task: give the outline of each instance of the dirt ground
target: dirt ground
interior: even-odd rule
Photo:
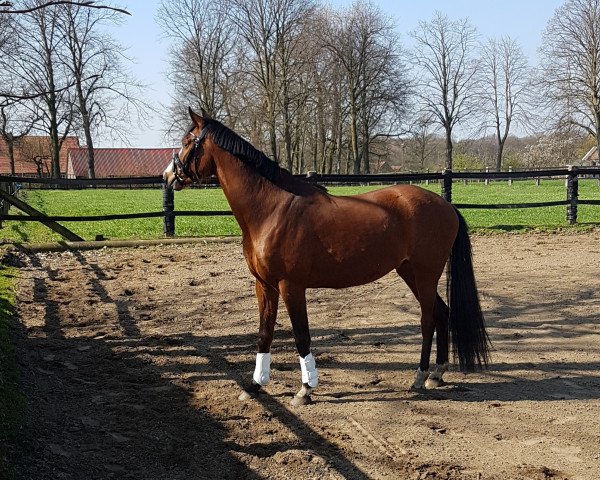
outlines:
[[[245,267],[239,242],[23,255],[15,337],[29,407],[18,443],[9,449],[10,463],[28,479],[401,479],[599,479],[600,471],[600,232],[578,235],[508,235],[473,238],[475,266],[484,311],[493,345],[493,366],[483,373],[465,375],[452,369],[446,376],[447,386],[423,393],[409,392],[420,352],[419,308],[406,286],[394,274],[361,288],[309,291],[309,314],[320,382],[310,406],[292,408],[289,403],[301,380],[289,320],[281,306],[273,351],[272,382],[258,399],[244,402],[236,399],[253,372],[258,321],[253,280]]]

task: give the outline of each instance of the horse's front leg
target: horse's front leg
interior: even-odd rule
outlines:
[[[255,397],[259,392],[262,387],[267,385],[270,379],[270,375],[271,355],[270,351],[274,333],[278,307],[279,294],[276,289],[258,279],[256,280],[256,294],[258,302],[260,320],[258,346],[258,350],[252,384],[239,396],[240,400],[244,400]]]
[[[293,406],[305,405],[311,403],[311,395],[313,388],[317,387],[318,383],[318,374],[314,357],[310,351],[310,347],[311,341],[308,322],[306,302],[306,293],[304,288],[295,287],[285,282],[280,282],[280,291],[292,323],[293,331],[301,368],[301,376],[302,386],[291,402]]]

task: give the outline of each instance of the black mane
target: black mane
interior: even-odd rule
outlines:
[[[316,191],[327,191],[324,187],[304,180],[295,178],[290,172],[268,157],[230,129],[214,119],[205,119],[204,128],[204,135],[210,135],[211,139],[221,148],[239,159],[247,165],[253,168],[262,176],[271,182],[288,191],[297,195],[304,195],[313,193]]]
[[[262,152],[258,150],[245,140],[227,127],[215,120],[211,119],[206,119],[204,127],[205,133],[211,136],[212,139],[218,146],[241,160],[246,164],[257,170],[262,176],[275,183],[285,170],[280,167],[278,163],[270,159]]]

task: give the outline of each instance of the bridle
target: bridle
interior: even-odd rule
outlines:
[[[200,179],[196,172],[199,159],[198,153],[202,142],[206,137],[207,133],[207,127],[204,127],[198,136],[193,135],[190,131],[189,135],[194,137],[193,147],[186,157],[184,163],[180,160],[178,152],[174,152],[172,157],[173,169],[173,173],[176,181],[183,185],[186,178],[190,179],[195,183],[199,183]],[[190,171],[190,165],[193,160],[194,167],[194,171]]]

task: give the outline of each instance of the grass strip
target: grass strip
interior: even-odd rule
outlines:
[[[18,371],[15,350],[11,340],[11,324],[14,320],[15,314],[15,296],[17,272],[17,268],[0,263],[0,478],[15,478],[10,470],[9,459],[10,455],[9,446],[15,444],[16,430],[21,420],[25,406],[25,399],[18,387]]]
[[[158,189],[101,189],[55,190],[40,189],[23,191],[24,200],[47,215],[80,216],[157,212],[162,210],[162,191]],[[578,225],[572,227],[567,224],[565,206],[502,210],[479,210],[467,209],[461,210],[472,230],[482,233],[524,232],[533,230],[550,232],[587,230],[600,226],[600,206],[579,205]],[[494,181],[487,185],[482,181],[456,182],[453,186],[453,202],[460,204],[502,204],[559,201],[566,199],[565,180],[542,180],[538,186],[533,180],[515,181],[510,186],[507,181]],[[79,222],[64,222],[65,226],[86,240],[93,240],[100,235],[106,239],[115,240],[157,239],[162,237],[162,217],[157,218]],[[179,216],[176,220],[176,237],[228,236],[240,234],[240,229],[232,216],[208,217]],[[209,188],[205,189],[186,189],[175,194],[175,211],[214,210],[230,210],[221,189]],[[5,221],[0,236],[6,242],[21,242],[40,243],[62,240],[59,236],[40,223],[14,221]],[[600,200],[600,187],[597,180],[579,180],[579,194],[581,199]],[[331,194],[338,195],[349,195],[361,193],[383,187],[376,185],[338,186],[328,188]],[[421,186],[440,194],[440,183],[420,184]],[[10,214],[19,213],[13,207]]]

